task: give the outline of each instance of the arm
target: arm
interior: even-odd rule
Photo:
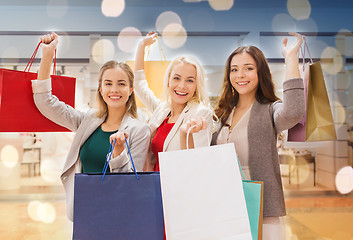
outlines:
[[[33,94],[34,101],[39,111],[46,117],[52,121],[71,130],[72,131],[76,131],[86,114],[85,114],[58,100],[56,96],[52,95],[51,81],[50,76],[51,67],[51,63],[53,59],[54,53],[58,43],[58,35],[51,33],[53,34],[48,34],[41,37],[42,54],[42,58],[40,63],[40,67],[37,80],[32,80],[32,84]]]
[[[145,46],[149,46],[155,42],[157,34],[153,33],[155,34],[150,34],[141,40],[138,46],[135,59],[134,70],[135,76],[134,85],[134,89],[137,96],[148,109],[149,111],[153,112],[161,101],[155,96],[153,92],[149,87],[145,76],[144,69],[144,64]]]
[[[288,41],[287,38],[284,39],[283,44],[282,53],[285,58],[286,68],[286,80],[283,84],[283,102],[276,102],[271,106],[273,111],[274,121],[277,132],[278,133],[293,126],[297,123],[303,118],[305,113],[305,109],[304,88],[302,79],[300,78],[298,52],[303,41],[302,36],[296,33],[289,33],[297,37],[296,43],[290,47],[287,46]]]
[[[127,138],[132,158],[137,172],[142,172],[150,142],[150,130],[147,124],[138,123],[140,124],[135,126],[136,131],[130,132],[130,137]],[[124,149],[120,153],[120,154],[115,157],[115,148],[114,151],[113,158],[110,162],[110,166],[111,172],[132,172],[133,168],[128,150],[124,143]]]

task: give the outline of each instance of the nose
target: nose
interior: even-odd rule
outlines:
[[[179,85],[180,88],[184,89],[186,85],[186,81],[184,80],[182,81],[180,81],[178,85]]]
[[[244,71],[240,69],[237,71],[237,76],[240,77],[244,77]]]

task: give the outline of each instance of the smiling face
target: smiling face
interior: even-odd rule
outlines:
[[[196,82],[197,73],[196,69],[193,65],[186,63],[181,62],[175,65],[172,70],[169,79],[168,88],[171,99],[172,104],[185,105],[191,100],[195,93],[197,85]]]
[[[255,61],[248,53],[245,52],[234,55],[231,61],[230,68],[229,78],[231,83],[234,88],[239,94],[240,96],[245,95],[250,95],[255,97],[255,95],[259,85],[257,70],[257,66]]]
[[[125,111],[126,104],[133,90],[131,86],[130,88],[129,78],[126,72],[118,67],[116,68],[111,68],[104,71],[100,88],[100,93],[104,101],[107,105],[109,111],[113,109],[118,109],[123,108]]]

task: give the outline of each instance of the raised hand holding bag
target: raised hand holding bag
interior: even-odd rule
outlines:
[[[29,72],[34,59],[40,45],[39,43],[24,71],[11,70],[0,68],[0,132],[58,132],[71,131],[56,124],[45,117],[40,113],[35,104],[33,99],[32,86],[31,80],[37,79],[37,73]],[[76,79],[72,77],[60,76],[55,75],[56,59],[54,57],[54,64],[53,75],[51,75],[52,89],[53,94],[59,98],[60,100],[73,107],[75,104],[75,85]]]

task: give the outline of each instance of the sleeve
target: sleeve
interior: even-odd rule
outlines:
[[[87,114],[77,110],[61,101],[55,96],[52,94],[51,79],[45,80],[32,80],[32,87],[34,102],[38,109],[44,116],[50,120],[75,132],[78,128],[86,115]]]
[[[213,112],[213,111],[210,107],[202,105],[201,104],[196,114],[196,116],[203,118],[205,118],[207,123],[207,129],[199,131],[198,133],[194,133],[193,135],[194,143],[195,148],[200,147],[210,146],[211,141],[213,132],[214,132]]]
[[[301,120],[303,119],[305,112],[304,86],[302,78],[296,78],[287,80],[283,83],[283,101],[278,101],[272,104],[273,116],[275,128],[277,133],[279,133],[284,130],[291,128]]]
[[[130,136],[128,141],[131,154],[137,172],[142,172],[146,157],[149,148],[150,140],[150,129],[148,125],[143,123],[140,123],[134,127],[135,129],[129,133]],[[110,160],[110,166],[111,172],[132,172],[133,168],[130,157],[128,151],[127,147],[126,145],[124,151],[118,156]]]
[[[143,70],[137,70],[139,71],[135,71],[134,76],[135,74],[134,85],[134,90],[137,96],[147,108],[150,112],[153,112],[161,102],[161,100],[156,97],[151,89],[149,88],[148,83],[145,76],[145,71]]]

